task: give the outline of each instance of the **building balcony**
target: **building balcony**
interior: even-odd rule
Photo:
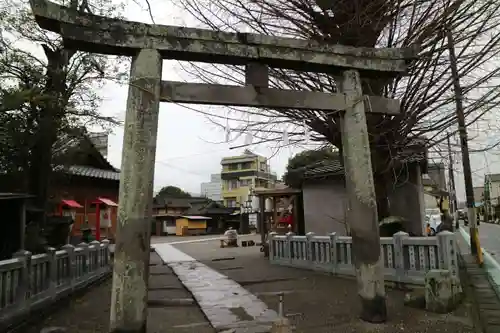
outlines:
[[[243,186],[241,187],[224,190],[222,191],[221,195],[223,198],[234,197],[238,197],[245,196],[248,194],[249,188],[248,186]]]
[[[249,168],[243,168],[233,169],[223,168],[221,171],[221,175],[224,174],[228,174],[244,172],[255,172],[259,171],[257,167],[253,167]]]
[[[253,177],[277,181],[277,176],[275,173],[263,172],[257,170],[245,169],[241,169],[243,170],[239,170],[223,171],[221,173],[221,179],[224,180],[231,180],[238,179],[244,177]]]

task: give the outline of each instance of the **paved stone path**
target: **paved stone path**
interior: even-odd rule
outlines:
[[[278,314],[273,310],[269,309],[267,305],[240,285],[226,276],[197,261],[192,257],[177,249],[169,243],[152,245],[157,253],[161,258],[174,272],[185,287],[190,291],[200,307],[215,329],[219,331],[262,333],[268,332],[273,322],[278,318]]]

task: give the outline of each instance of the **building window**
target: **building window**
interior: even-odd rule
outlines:
[[[233,190],[238,188],[238,180],[229,180],[228,183],[228,188],[229,190]]]
[[[249,179],[242,179],[244,180],[240,180],[240,186],[249,186],[251,184],[251,180]]]
[[[228,169],[232,171],[237,170],[238,170],[238,168],[239,164],[235,163],[234,164],[230,164],[228,165]]]
[[[242,169],[250,169],[252,168],[252,164],[251,162],[247,162],[242,164]]]
[[[267,171],[266,168],[266,163],[264,162],[260,162],[260,170],[265,172]]]
[[[226,199],[227,207],[232,208],[236,207],[236,200],[234,199],[228,199],[227,201]]]
[[[262,180],[260,182],[259,180],[259,185],[257,186],[264,188],[270,188],[269,183],[268,181]]]

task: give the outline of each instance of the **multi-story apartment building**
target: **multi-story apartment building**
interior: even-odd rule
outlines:
[[[484,193],[483,191],[484,199],[484,203],[486,214],[491,215],[493,219],[495,215],[500,217],[500,174],[486,174],[484,182]]]
[[[207,198],[217,202],[222,201],[222,184],[221,175],[219,174],[212,174],[211,177],[210,182],[207,182],[201,183],[201,196],[203,196]]]
[[[476,206],[479,206],[483,204],[484,202],[484,186],[480,186],[482,187],[474,187],[473,189],[474,197],[474,201],[476,204]]]
[[[271,171],[266,157],[255,154],[246,149],[243,155],[228,157],[223,158],[221,162],[222,168],[221,172],[222,186],[222,198],[226,207],[237,207],[244,202],[248,200],[248,196],[250,189],[273,188],[277,178],[276,174]]]

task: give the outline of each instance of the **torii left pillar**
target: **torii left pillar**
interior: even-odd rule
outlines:
[[[150,230],[152,215],[152,200],[157,133],[162,65],[162,59],[158,50],[142,49],[132,60],[127,106],[125,124],[120,182],[117,233],[114,260],[112,299],[110,326],[110,333],[145,333],[147,324],[147,305],[150,247]]]

